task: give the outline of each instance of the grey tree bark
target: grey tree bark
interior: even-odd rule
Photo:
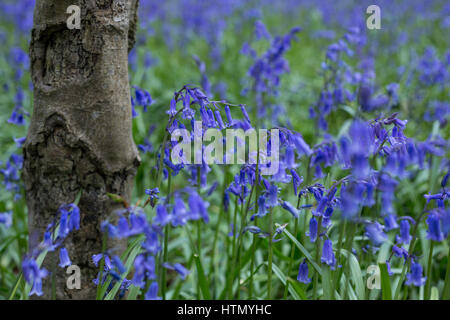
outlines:
[[[81,268],[81,290],[69,290],[66,286],[67,275],[62,268],[56,267],[56,299],[95,299],[96,290],[93,283],[98,271],[92,263],[92,255],[101,252],[102,244],[101,222],[114,217],[119,205],[109,200],[107,193],[117,194],[129,201],[137,167],[140,161],[138,152],[132,137],[132,123],[128,69],[128,53],[134,45],[137,20],[138,0],[36,0],[30,51],[32,79],[34,87],[34,109],[24,148],[24,165],[23,172],[29,216],[30,250],[42,240],[47,225],[53,220],[60,205],[73,202],[81,189],[80,203],[81,223],[80,230],[71,234],[64,242],[72,262]],[[81,29],[68,30],[66,23],[68,16],[66,10],[71,5],[78,5],[81,9]],[[57,253],[47,255],[43,266],[52,271],[58,258]],[[43,287],[45,300],[50,298],[51,277],[47,277]]]

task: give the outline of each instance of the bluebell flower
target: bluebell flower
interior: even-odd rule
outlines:
[[[16,106],[13,110],[13,111],[9,119],[8,118],[8,123],[14,124],[20,126],[26,125],[25,124],[25,120],[24,116],[23,107],[21,106]]]
[[[442,226],[442,230],[446,237],[447,237],[450,232],[450,208],[445,209],[447,210],[442,210],[440,215]]]
[[[377,222],[372,222],[374,223],[370,223],[366,224],[366,231],[365,235],[377,246],[382,244],[382,243],[388,239],[387,235],[383,232],[384,227],[380,224]]]
[[[154,255],[158,253],[161,249],[161,246],[159,241],[158,234],[156,231],[149,229],[145,229],[145,241],[141,244],[144,249],[150,253]]]
[[[312,279],[308,278],[309,269],[308,271],[308,266],[306,262],[306,260],[304,260],[299,266],[298,276],[297,277],[297,281],[307,284],[311,282],[311,280]]]
[[[392,248],[393,253],[396,257],[403,258],[405,261],[406,262],[409,257],[409,254],[407,250],[402,247],[399,247],[395,245],[393,245]]]
[[[231,114],[230,107],[227,105],[226,104],[224,108],[226,115],[226,116],[228,123],[227,125],[229,126],[233,126],[234,125],[234,121]]]
[[[138,213],[133,213],[129,215],[130,228],[129,229],[128,235],[125,236],[127,237],[135,235],[140,234],[146,231],[148,226],[147,220],[145,214],[142,212],[136,212]]]
[[[12,154],[9,159],[6,163],[4,169],[0,169],[0,173],[5,177],[3,182],[7,191],[14,191],[16,194],[16,198],[18,198],[20,189],[19,184],[20,177],[19,176],[19,171],[21,170],[23,163],[23,157],[15,154]]]
[[[267,194],[267,198],[266,205],[269,207],[274,207],[278,205],[278,192],[279,190],[277,186],[273,184],[271,185],[270,186]]]
[[[272,238],[272,242],[276,242],[281,241],[281,238],[277,239],[275,238],[279,235],[283,233],[286,228],[288,224],[286,222],[285,224],[278,226],[275,231]]]
[[[115,268],[116,268],[120,275],[126,272],[126,269],[119,257],[116,255],[115,254],[112,258],[112,263]]]
[[[45,268],[40,269],[37,264],[36,260],[29,258],[25,258],[22,263],[22,268],[24,277],[28,284],[33,285],[29,294],[31,296],[35,294],[39,296],[43,295],[42,288],[42,279],[47,277],[49,273]]]
[[[259,20],[258,19],[255,23],[255,29],[254,31],[256,39],[259,40],[264,38],[268,40],[271,39],[271,36],[263,22]]]
[[[240,105],[241,111],[245,119],[248,123],[251,123],[249,116],[246,110],[244,105]]]
[[[290,146],[287,146],[286,149],[285,157],[284,161],[287,169],[292,169],[297,167],[297,165],[295,161],[295,157],[294,148]]]
[[[302,176],[301,178],[294,169],[291,169],[290,171],[292,175],[292,180],[294,192],[294,193],[297,197],[298,191],[298,187],[302,184],[304,180]]]
[[[296,220],[299,216],[299,212],[298,211],[293,205],[286,201],[282,201],[281,204],[282,208],[283,208],[292,214],[292,215]]]
[[[374,145],[373,135],[368,124],[360,120],[355,120],[350,127],[349,134],[352,142],[348,150],[342,149],[340,150],[344,153],[347,152],[347,154],[344,154],[344,158],[349,159],[351,164],[354,175],[359,178],[365,178],[369,174],[370,168],[368,161],[368,157],[372,150]]]
[[[67,266],[69,266],[73,263],[71,263],[66,247],[65,249],[64,247],[60,249],[59,255],[60,261],[59,265],[62,269],[63,268]]]
[[[390,260],[386,260],[385,264],[386,262],[386,264],[388,275],[391,276],[393,275],[393,273],[391,269],[391,265],[389,261]]]
[[[430,213],[427,218],[426,222],[428,226],[427,237],[428,239],[439,242],[444,240],[444,235],[442,231],[441,230],[440,220],[438,216],[434,213]]]
[[[113,266],[112,265],[110,257],[107,255],[100,254],[96,254],[92,256],[92,260],[95,266],[98,267],[99,265],[100,260],[104,257],[104,264],[107,269],[112,269]]]
[[[7,228],[9,228],[12,224],[12,211],[7,211],[9,212],[0,213],[0,224],[6,225],[4,226]]]
[[[189,213],[190,219],[194,220],[198,220],[201,218],[203,219],[205,223],[209,223],[209,218],[207,208],[209,207],[209,203],[203,200],[196,192],[192,192],[189,197],[188,201],[190,210],[188,213]]]
[[[332,246],[332,241],[328,239],[324,241],[322,252],[321,262],[324,263],[325,263],[330,266],[332,270],[334,270],[336,265],[336,261]]]
[[[154,221],[154,223],[164,226],[169,223],[170,223],[171,219],[171,217],[168,213],[165,205],[164,205],[161,204],[156,207],[156,216],[153,221]]]
[[[396,237],[398,243],[408,244],[411,241],[412,237],[410,234],[410,225],[408,221],[406,220],[401,220],[400,223],[400,235]]]
[[[55,244],[53,243],[52,234],[50,231],[46,231],[44,234],[44,239],[41,245],[44,250],[48,250],[49,252],[53,252],[58,246],[59,245],[55,243]]]
[[[446,187],[448,181],[450,176],[450,172],[448,172],[443,178],[441,181],[441,187],[444,188]]]
[[[137,104],[141,105],[140,106],[144,107],[144,112],[147,112],[147,107],[151,105],[153,102],[152,98],[149,92],[136,86],[134,86],[136,99]]]
[[[263,195],[261,195],[258,199],[258,214],[257,212],[258,217],[262,217],[266,215],[268,211],[267,209],[266,202],[266,197]]]
[[[185,225],[188,219],[187,211],[184,203],[182,199],[178,198],[176,198],[172,210],[172,226],[174,227],[181,226]]]
[[[340,198],[340,203],[341,207],[342,215],[344,219],[351,219],[355,217],[359,211],[360,205],[357,200],[362,198],[358,196],[358,188],[353,185],[344,185],[341,187]]]
[[[135,107],[135,103],[132,97],[131,100],[131,104],[132,114],[132,118],[136,118],[139,114],[136,110]]]
[[[422,266],[414,261],[412,262],[410,273],[406,274],[407,279],[405,283],[406,285],[410,285],[412,284],[418,287],[425,285],[426,281],[426,277],[422,277],[423,273],[423,271]]]
[[[312,150],[309,146],[304,140],[302,136],[299,134],[295,134],[297,135],[293,135],[292,139],[295,146],[299,155],[304,155],[308,156],[312,155],[313,151]]]
[[[70,204],[66,205],[63,205],[58,209],[61,214],[59,228],[58,239],[62,239],[66,238],[69,233],[75,230],[79,230],[80,226],[80,212],[78,207],[74,204]]]
[[[315,242],[317,238],[318,230],[318,223],[314,216],[310,219],[309,226],[309,232],[306,233],[306,235],[310,237],[310,241],[313,242]]]
[[[162,298],[158,296],[158,283],[156,282],[152,282],[146,294],[145,295],[145,299],[148,300],[162,300]]]
[[[388,231],[399,228],[399,226],[396,220],[396,216],[394,214],[390,214],[386,216],[384,220],[385,224],[385,230]]]
[[[18,148],[22,148],[23,145],[26,139],[26,137],[23,137],[19,138],[15,138],[14,141],[16,143],[16,147]]]
[[[248,231],[251,233],[256,234],[257,234],[261,233],[261,229],[259,227],[255,226],[246,226],[243,230],[244,233]]]
[[[214,110],[214,114],[220,129],[222,130],[226,128],[226,127],[221,116],[220,111],[216,110],[215,112]]]
[[[158,188],[154,188],[152,189],[146,189],[145,192],[149,197],[149,200],[152,207],[154,207],[154,206],[159,198],[158,196],[159,192],[159,190]]]
[[[230,229],[231,229],[229,233],[228,234],[229,237],[237,237],[235,238],[239,237],[239,234],[235,231],[238,231],[235,229],[237,229],[235,225],[232,222],[230,225]]]
[[[323,219],[322,223],[323,227],[328,228],[331,226],[331,219],[334,209],[332,207],[328,207],[324,213],[323,215]]]
[[[171,264],[167,263],[163,263],[163,266],[168,269],[176,271],[180,276],[180,277],[183,281],[189,274],[191,272],[182,265],[178,263],[177,263],[172,266]]]
[[[154,148],[152,144],[148,138],[145,138],[143,144],[139,144],[138,146],[139,150],[145,154],[146,153],[148,153],[153,152]]]
[[[177,262],[174,266],[175,271],[179,273],[181,279],[184,280],[189,274],[191,272],[182,265],[178,263]]]
[[[134,266],[135,270],[134,275],[132,281],[133,285],[137,286],[142,288],[145,284],[146,279],[151,280],[157,279],[156,278],[155,258],[150,255],[139,254],[136,258],[134,262]]]

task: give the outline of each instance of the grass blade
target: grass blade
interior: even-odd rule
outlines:
[[[355,285],[355,292],[358,299],[359,300],[365,300],[365,287],[363,278],[360,266],[358,261],[354,255],[348,251],[344,249],[341,249],[341,253],[346,257],[349,262],[350,271],[352,276],[352,279]]]
[[[306,300],[306,295],[300,287],[291,279],[286,277],[279,267],[276,264],[272,263],[272,269],[274,273],[277,277],[282,283],[284,285],[286,285],[287,280],[290,284],[289,289],[288,289],[291,294],[294,298],[296,300]],[[298,287],[296,288],[298,289],[294,289],[294,286]]]
[[[196,253],[194,256],[195,264],[196,262],[198,276],[200,288],[201,291],[204,299],[208,300],[212,299],[209,290],[209,284],[204,272],[199,256]]]
[[[386,263],[379,263],[380,273],[381,278],[382,298],[384,300],[392,300],[392,290],[390,280]]]
[[[302,253],[317,272],[322,276],[322,271],[320,266],[315,262],[310,254],[290,232],[285,229],[284,228],[284,232],[297,247]]]

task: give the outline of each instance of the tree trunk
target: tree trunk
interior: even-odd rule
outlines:
[[[72,233],[64,242],[73,263],[81,268],[81,290],[67,289],[66,283],[67,276],[64,269],[56,266],[56,299],[95,299],[96,289],[93,283],[98,271],[92,263],[92,255],[102,252],[101,221],[114,218],[118,205],[108,198],[107,193],[117,194],[129,201],[137,167],[140,161],[137,149],[132,138],[132,123],[128,69],[128,53],[134,44],[134,38],[137,21],[138,0],[37,0],[34,15],[34,23],[30,48],[32,80],[34,85],[34,109],[24,149],[24,164],[23,173],[29,217],[30,251],[42,240],[47,225],[52,222],[59,207],[63,204],[72,203],[81,189],[81,198],[79,204],[81,216],[80,230]],[[81,29],[69,30],[65,22],[69,16],[65,11],[73,3],[81,8]],[[58,258],[58,252],[47,255],[43,266],[52,272]],[[50,298],[51,277],[47,277],[43,287],[45,300]]]

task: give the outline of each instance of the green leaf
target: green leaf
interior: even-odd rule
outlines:
[[[9,295],[8,301],[9,300],[13,300],[15,296],[17,290],[19,286],[22,281],[23,277],[23,273],[21,272],[16,281],[14,286]]]
[[[312,257],[309,253],[298,241],[287,229],[284,229],[284,232],[304,255],[308,261],[318,273],[322,276],[322,271],[320,266],[314,261]]]
[[[358,299],[354,290],[352,286],[350,286],[346,276],[345,273],[343,273],[341,278],[340,279],[340,284],[341,294],[343,298],[345,295],[345,291],[348,290],[348,292],[347,293],[350,300],[358,300]]]
[[[209,284],[207,279],[204,273],[204,270],[199,257],[196,253],[194,256],[195,264],[196,262],[198,276],[200,288],[204,299],[208,300],[212,299],[209,291]]]
[[[286,285],[286,281],[289,281],[290,285],[288,290],[294,298],[296,300],[305,300],[306,296],[304,292],[298,286],[292,279],[286,277],[276,264],[272,263],[272,269],[274,273],[282,283],[284,285]],[[293,285],[297,285],[297,290],[294,289]],[[267,262],[264,264],[268,264]]]
[[[365,287],[363,278],[360,266],[358,261],[354,255],[348,251],[344,249],[341,249],[341,253],[346,257],[349,263],[350,270],[352,277],[352,279],[355,285],[355,292],[359,300],[365,300]]]
[[[125,268],[126,270],[121,276],[121,280],[116,282],[116,283],[113,288],[107,295],[104,300],[113,300],[119,290],[121,286],[123,281],[132,269],[133,263],[136,257],[141,251],[141,249],[140,242],[136,241],[139,239],[136,239],[134,243],[135,244],[131,246],[132,250],[129,255],[125,264]]]
[[[307,297],[305,292],[295,280],[291,278],[289,278],[286,280],[290,283],[288,291],[295,297],[295,296],[291,290],[291,289],[296,292],[299,298],[298,300],[307,300]]]
[[[333,281],[331,275],[330,269],[328,268],[324,268],[323,270],[322,279],[322,283],[324,299],[327,300],[332,300],[333,298],[332,291],[333,293]]]
[[[127,296],[127,300],[136,300],[137,297],[140,292],[140,288],[136,286],[132,285],[131,285],[129,289],[128,295]]]
[[[430,301],[431,300],[439,300],[439,291],[437,287],[433,286],[431,289]]]
[[[392,292],[390,280],[386,263],[379,263],[380,273],[381,278],[382,298],[384,300],[392,300]]]
[[[443,300],[450,300],[450,248],[449,248],[447,256],[447,264],[445,277],[445,281],[443,291]]]

